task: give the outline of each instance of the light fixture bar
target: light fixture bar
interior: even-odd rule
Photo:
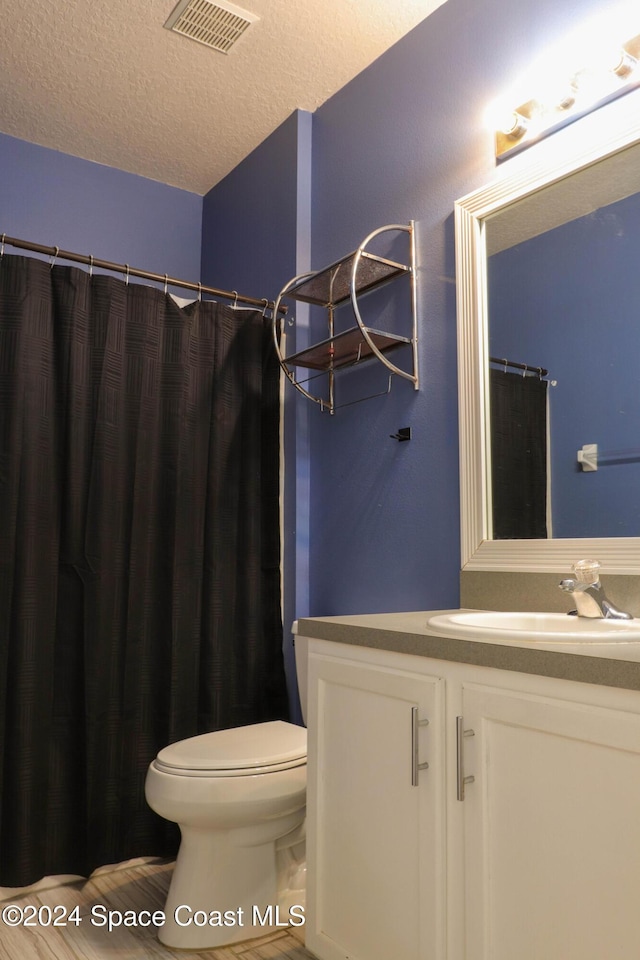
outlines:
[[[503,159],[529,146],[571,122],[635,88],[640,86],[640,33],[614,50],[609,64],[601,59],[598,64],[587,64],[564,78],[553,93],[544,95],[540,93],[513,107],[509,106],[500,122],[495,127],[495,153],[497,159]]]

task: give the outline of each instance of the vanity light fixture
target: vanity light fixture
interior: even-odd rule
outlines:
[[[495,135],[495,153],[497,159],[502,159],[530,145],[560,128],[640,85],[640,33],[603,55],[599,53],[578,69],[568,73],[556,84],[545,84],[548,90],[543,93],[530,86],[533,96],[518,103],[519,98],[499,107],[493,106],[490,116]],[[495,119],[501,114],[503,120]]]

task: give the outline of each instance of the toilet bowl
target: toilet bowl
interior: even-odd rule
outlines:
[[[306,728],[282,721],[272,721],[200,735],[162,748],[148,769],[145,787],[147,803],[158,815],[180,825],[181,841],[164,912],[165,920],[157,934],[166,946],[185,949],[207,949],[261,936],[271,929],[304,922],[304,891],[305,883],[304,828],[306,796]],[[298,643],[297,670],[305,673],[306,660],[301,651],[304,641]]]

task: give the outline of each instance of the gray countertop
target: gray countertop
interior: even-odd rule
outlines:
[[[427,611],[314,618],[301,618],[298,623],[298,633],[306,637],[391,651],[524,673],[634,690],[640,690],[640,643],[554,644],[545,643],[543,648],[534,641],[493,638],[489,640],[442,638],[428,626],[429,618],[449,611]]]

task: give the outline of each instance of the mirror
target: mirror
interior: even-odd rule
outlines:
[[[578,142],[573,156],[549,149],[541,157],[456,203],[462,525],[462,569],[564,571],[582,555],[597,555],[608,573],[640,573],[640,381],[635,372],[640,363],[640,321],[635,308],[640,296],[640,129],[626,123],[623,131],[596,150]],[[579,463],[578,451],[587,450],[586,463]],[[590,450],[597,443],[597,462]],[[522,459],[516,449],[522,440]]]
[[[494,539],[640,536],[640,392],[634,356],[640,361],[640,324],[635,322],[640,295],[640,146],[635,145],[534,193],[485,220],[489,378],[490,449],[488,457],[491,481],[489,536]],[[591,460],[581,465],[577,453],[586,447]]]

